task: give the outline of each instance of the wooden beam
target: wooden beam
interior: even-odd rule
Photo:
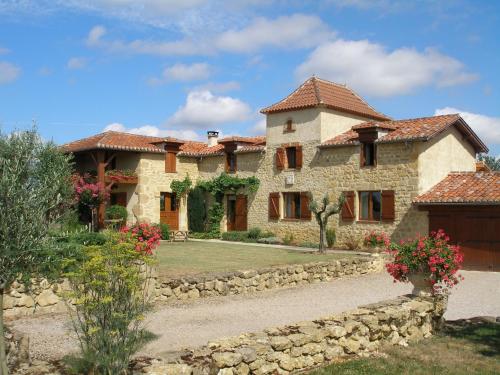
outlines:
[[[106,168],[112,161],[116,156],[118,154],[114,153],[106,160],[105,165]]]

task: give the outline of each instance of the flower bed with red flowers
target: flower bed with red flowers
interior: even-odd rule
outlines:
[[[464,278],[457,273],[460,268],[463,261],[463,255],[458,246],[451,245],[448,237],[442,229],[436,232],[432,232],[429,236],[421,237],[413,240],[401,241],[400,244],[392,244],[387,248],[388,253],[394,256],[394,261],[386,265],[387,271],[394,277],[394,281],[408,282],[408,275],[412,273],[423,273],[426,280],[428,280],[432,288],[435,293],[452,287]]]
[[[135,247],[136,251],[149,255],[153,255],[153,250],[158,246],[161,238],[161,233],[160,229],[158,225],[144,223],[140,223],[134,225],[130,227],[126,226],[121,229],[120,232],[129,234],[132,239],[136,241],[136,245]]]
[[[388,235],[384,232],[378,233],[374,231],[372,231],[364,237],[364,245],[370,247],[374,248],[377,247],[387,248],[390,244],[390,239]]]

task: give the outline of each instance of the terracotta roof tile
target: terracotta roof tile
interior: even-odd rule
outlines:
[[[477,152],[487,152],[488,148],[486,146],[458,114],[445,115],[412,119],[387,121],[381,122],[366,122],[353,126],[352,129],[322,143],[321,147],[329,147],[353,145],[358,144],[358,134],[355,130],[377,127],[390,131],[381,137],[375,142],[380,143],[399,142],[421,140],[428,140],[439,134],[451,126],[456,124],[469,140],[475,147]]]
[[[419,204],[434,204],[445,203],[468,204],[500,204],[500,172],[452,172],[443,180],[433,187],[427,192],[415,198],[413,202]]]
[[[218,140],[218,143],[236,142],[254,144],[265,144],[266,140],[266,137],[264,136],[247,137],[241,136],[228,136]]]
[[[224,145],[220,144],[210,147],[208,147],[206,143],[189,141],[180,147],[181,152],[178,153],[179,156],[197,157],[208,156],[216,156],[223,155]]]
[[[79,140],[65,144],[61,148],[66,152],[76,152],[99,149],[134,151],[149,152],[160,153],[165,152],[161,148],[155,145],[155,143],[162,142],[163,138],[146,136],[127,133],[109,131],[104,133],[99,134]]]
[[[261,110],[261,113],[272,113],[314,107],[322,105],[332,109],[378,120],[389,120],[390,118],[383,114],[378,112],[359,96],[346,86],[338,84],[315,77],[312,77],[307,80],[297,89],[281,101]]]
[[[238,148],[234,152],[238,154],[245,153],[262,152],[266,150],[266,149],[265,145],[248,145],[246,146],[242,146]]]

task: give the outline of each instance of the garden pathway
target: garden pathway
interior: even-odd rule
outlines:
[[[320,317],[352,309],[358,306],[392,298],[409,292],[411,288],[406,284],[394,284],[387,274],[383,273],[308,285],[287,289],[280,289],[243,296],[232,296],[198,300],[193,302],[176,305],[162,305],[148,316],[148,328],[159,336],[142,350],[142,354],[150,356],[166,356],[169,352],[205,344],[210,340],[242,333]],[[451,295],[446,319],[464,318],[481,315],[500,316],[500,273],[464,272],[465,280]],[[40,358],[57,358],[77,348],[75,339],[65,315],[49,316],[21,319],[10,323],[17,329],[30,334],[33,356]]]

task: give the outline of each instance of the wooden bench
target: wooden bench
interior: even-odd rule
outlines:
[[[184,242],[188,240],[189,231],[173,230],[171,231],[170,232],[170,242],[178,241],[182,241]]]

